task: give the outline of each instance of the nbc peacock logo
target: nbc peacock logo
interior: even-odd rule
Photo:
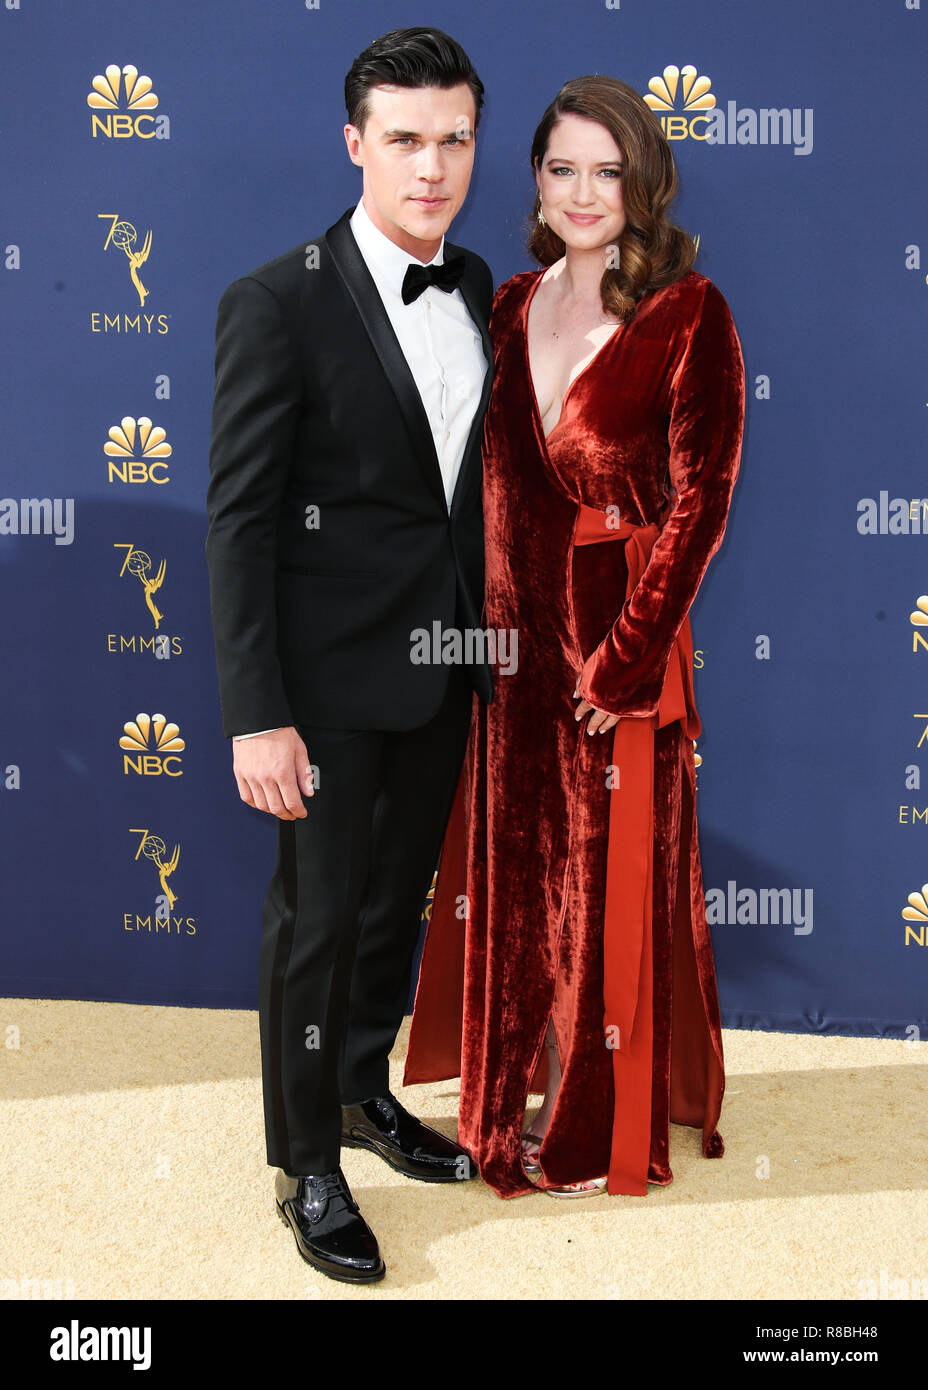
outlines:
[[[123,773],[128,776],[131,772],[141,776],[159,776],[180,777],[183,771],[179,754],[183,752],[186,746],[178,725],[167,720],[163,714],[157,713],[151,716],[143,712],[124,724],[118,746],[123,750]]]
[[[813,147],[813,108],[764,108],[740,107],[735,100],[728,100],[724,109],[719,106],[709,77],[690,64],[679,67],[669,63],[660,74],[651,78],[643,99],[657,117],[667,140],[696,139],[707,144],[770,145],[792,146],[794,155],[809,155]]]
[[[644,101],[661,119],[661,124],[668,139],[680,139],[690,135],[694,138],[704,138],[704,132],[699,132],[694,128],[697,122],[705,124],[707,120],[705,113],[716,107],[716,99],[711,90],[711,80],[706,76],[700,76],[694,66],[686,65],[681,69],[669,64],[659,76],[652,77],[649,82],[649,92],[644,97]],[[678,97],[682,110],[676,113]]]
[[[904,945],[915,944],[924,947],[926,943],[926,924],[928,924],[928,883],[922,885],[921,889],[909,894],[907,901],[908,905],[902,909],[901,915],[906,924]]]
[[[173,451],[163,428],[155,425],[149,417],[132,417],[126,416],[116,425],[110,427],[103,451],[107,459],[107,482],[114,483],[163,485],[170,482],[167,462]]]
[[[170,117],[163,113],[154,115],[160,101],[153,89],[152,79],[140,73],[134,65],[109,64],[103,73],[93,77],[86,101],[91,110],[91,133],[93,138],[120,139],[132,138],[170,140]]]
[[[916,600],[916,606],[909,616],[910,622],[914,630],[912,636],[912,651],[915,655],[921,649],[928,651],[928,595],[920,595]]]

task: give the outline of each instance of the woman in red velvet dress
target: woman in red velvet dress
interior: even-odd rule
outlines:
[[[517,634],[517,664],[496,667],[493,703],[476,702],[469,749],[442,852],[410,1037],[405,1082],[461,1077],[459,1140],[472,1153],[484,1180],[504,1198],[539,1189],[558,1195],[635,1194],[670,1182],[669,1122],[698,1127],[705,1157],[724,1151],[717,1127],[724,1084],[719,1008],[697,840],[693,741],[701,731],[693,695],[689,610],[711,557],[721,544],[740,460],[746,386],[740,343],[726,300],[710,280],[691,269],[696,246],[666,218],[677,183],[671,151],[652,111],[627,84],[599,75],[568,81],[542,119],[531,150],[538,191],[530,249],[543,269],[516,274],[496,291],[491,324],[496,372],[485,427],[486,629]],[[528,1093],[545,1091],[544,1104],[525,1128]]]

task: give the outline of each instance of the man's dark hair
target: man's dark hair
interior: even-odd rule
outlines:
[[[468,56],[460,44],[441,30],[425,27],[410,27],[391,31],[372,42],[354,61],[345,79],[345,100],[349,121],[362,132],[369,113],[368,95],[371,88],[383,84],[406,88],[435,87],[446,89],[465,83],[470,87],[475,103],[474,130],[478,126],[483,102],[484,88]]]

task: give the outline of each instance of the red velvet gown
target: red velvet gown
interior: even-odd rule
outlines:
[[[746,392],[741,346],[727,303],[715,284],[696,271],[643,297],[631,322],[620,325],[567,390],[559,421],[545,440],[528,367],[527,307],[544,272],[527,270],[500,285],[490,321],[496,371],[484,433],[485,630],[517,632],[517,657],[508,673],[497,660],[493,703],[475,701],[468,751],[442,850],[411,1028],[404,1083],[462,1077],[458,1138],[502,1198],[537,1190],[522,1168],[520,1140],[528,1093],[543,1091],[548,1067],[543,1035],[554,1018],[563,1077],[540,1155],[542,1187],[608,1175],[608,1192],[644,1195],[648,1183],[669,1184],[669,1122],[700,1128],[703,1155],[722,1155],[718,1123],[724,1083],[719,1007],[697,840],[693,741],[700,731],[693,695],[689,610],[710,559],[721,543],[740,461]],[[613,730],[591,736],[574,718],[577,677],[583,697],[599,709],[622,716]]]

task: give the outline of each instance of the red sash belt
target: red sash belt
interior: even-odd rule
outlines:
[[[693,692],[693,650],[689,615],[685,616],[671,652],[656,714],[646,717],[620,717],[614,729],[606,876],[604,932],[604,1022],[606,1043],[612,1051],[615,1098],[612,1151],[608,1180],[608,1192],[645,1194],[650,1148],[652,1045],[652,867],[654,824],[654,730],[679,719],[688,738],[697,739],[701,729]],[[574,545],[624,539],[628,578],[626,598],[633,594],[661,529],[654,523],[639,527],[629,522],[613,525],[608,514],[580,504],[573,536]]]

